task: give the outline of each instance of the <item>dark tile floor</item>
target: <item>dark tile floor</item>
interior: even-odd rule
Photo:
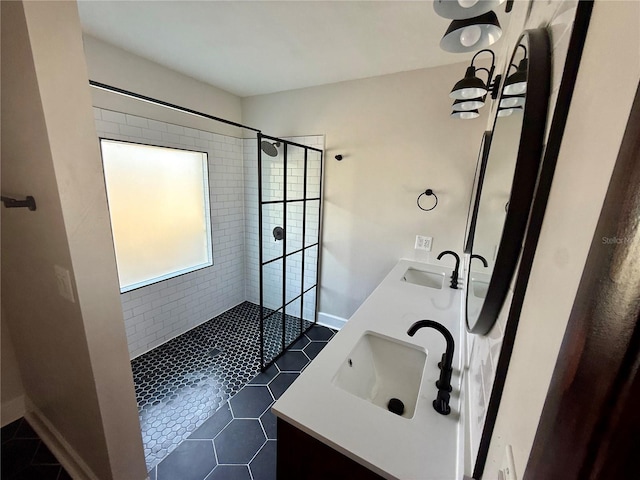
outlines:
[[[207,420],[149,473],[151,480],[209,480],[226,479],[267,480],[276,478],[276,418],[270,410],[271,405],[278,399],[333,336],[334,332],[326,327],[314,326],[268,369],[256,376]]]
[[[256,376],[162,461],[150,474],[151,480],[209,480],[226,479],[268,480],[276,478],[276,417],[269,409],[334,335],[333,331],[325,327],[315,326],[294,344],[289,350],[264,372]]]
[[[6,480],[71,480],[71,478],[24,418],[22,418],[1,429],[1,479]]]
[[[271,406],[334,335],[333,330],[316,325],[300,339],[264,373],[259,373],[259,322],[255,321],[259,307],[246,302],[237,307],[132,361],[147,463],[151,480],[185,480],[246,479],[255,480],[275,478],[276,442],[276,418],[270,411]],[[21,419],[2,428],[1,475],[2,480],[67,480],[71,478],[25,420]],[[278,337],[267,329],[265,343],[276,345]]]
[[[260,369],[259,326],[259,306],[245,302],[209,321],[132,360],[132,368],[137,398],[147,468],[151,470],[200,426],[258,373]],[[265,357],[274,359],[281,344],[282,332],[282,315],[277,313],[265,321],[265,333],[264,337]],[[291,332],[300,332],[299,321],[286,315],[286,342],[292,342]],[[313,358],[322,345],[314,342],[308,354]],[[303,329],[312,324],[305,322]]]

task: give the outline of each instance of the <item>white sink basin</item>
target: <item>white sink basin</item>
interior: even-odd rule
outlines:
[[[421,270],[410,267],[406,270],[401,279],[402,281],[426,287],[437,289],[442,289],[444,283],[445,275],[444,273],[433,272],[429,271]]]
[[[471,284],[473,295],[478,298],[484,299],[486,296],[489,284],[488,282],[476,279],[472,277],[471,280]]]
[[[334,385],[358,397],[386,410],[390,399],[398,397],[404,404],[404,412],[401,417],[412,418],[414,414],[427,355],[426,351],[420,347],[403,341],[369,331],[364,333],[348,356],[344,361],[332,380]]]

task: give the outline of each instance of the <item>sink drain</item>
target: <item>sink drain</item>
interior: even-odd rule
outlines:
[[[396,398],[391,398],[388,403],[388,410],[398,415],[402,415],[404,412],[405,408],[404,404],[400,399]]]

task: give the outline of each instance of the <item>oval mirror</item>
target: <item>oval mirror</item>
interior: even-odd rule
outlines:
[[[484,335],[488,333],[496,321],[507,294],[518,260],[533,198],[542,155],[550,86],[550,51],[548,35],[545,29],[524,31],[513,53],[499,99],[486,161],[479,166],[477,192],[471,206],[466,253],[469,261],[466,294],[466,321],[468,332]]]

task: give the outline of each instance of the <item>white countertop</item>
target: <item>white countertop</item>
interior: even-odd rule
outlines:
[[[460,321],[461,290],[450,289],[448,280],[452,270],[433,265],[401,259],[397,264],[339,332],[274,405],[273,412],[282,419],[384,477],[390,479],[433,480],[453,480],[462,478],[461,442],[463,437],[461,417],[462,402],[460,397],[462,348]],[[333,384],[332,379],[365,331],[372,331],[423,347],[428,353],[416,408],[413,418],[401,417],[347,392]],[[434,320],[448,328],[455,340],[450,414],[446,416],[437,413],[431,405],[437,394],[435,383],[441,373],[437,365],[445,351],[445,338],[436,330],[425,328],[418,331],[413,338],[405,333],[413,323],[424,319]],[[400,280],[408,267],[435,272],[444,272],[446,276],[442,290],[415,285]]]

